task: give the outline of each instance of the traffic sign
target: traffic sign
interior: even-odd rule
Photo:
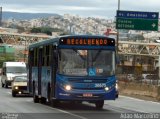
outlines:
[[[146,30],[157,31],[158,29],[158,20],[150,20],[136,19],[131,19],[121,18],[117,18],[117,22],[116,27],[118,29],[124,29],[139,30]]]
[[[158,19],[159,13],[157,12],[144,12],[130,11],[117,11],[117,17],[120,18],[136,18],[149,19]]]
[[[158,31],[158,23],[159,13],[157,12],[145,12],[129,11],[117,11],[116,27],[118,29],[124,29],[139,30],[145,30]]]

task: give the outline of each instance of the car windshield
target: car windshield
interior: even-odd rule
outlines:
[[[26,73],[27,71],[26,72],[26,67],[17,67],[13,66],[15,67],[7,67],[6,69],[7,73]]]
[[[26,82],[27,81],[27,77],[15,77],[14,82]]]
[[[61,49],[60,51],[59,58],[60,56],[59,65],[59,73],[62,74],[67,75],[84,76],[109,76],[114,74],[115,70],[115,55],[114,51],[102,50],[85,50],[67,49]]]

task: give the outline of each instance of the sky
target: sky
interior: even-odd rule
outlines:
[[[82,17],[95,17],[111,19],[115,17],[116,16],[116,12],[118,8],[118,0],[0,0],[0,5],[3,9],[3,11],[21,12],[30,13],[55,13],[60,15],[69,14],[74,15],[78,15]],[[157,12],[160,12],[160,0],[119,0],[120,2],[120,10],[135,11]]]

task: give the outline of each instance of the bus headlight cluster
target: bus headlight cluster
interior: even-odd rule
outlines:
[[[71,85],[66,85],[65,88],[65,90],[70,91],[72,89]]]
[[[108,86],[104,88],[106,92],[107,91],[108,91],[113,88],[117,88],[115,89],[118,90],[118,84],[117,83],[115,84],[111,85],[113,86]]]
[[[105,87],[105,91],[108,91],[109,89],[109,87]]]

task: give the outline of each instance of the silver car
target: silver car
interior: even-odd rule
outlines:
[[[28,80],[27,76],[16,76],[13,81],[12,84],[12,95],[14,98],[17,94],[21,95],[19,94],[28,94],[29,93],[27,89],[27,84]]]

